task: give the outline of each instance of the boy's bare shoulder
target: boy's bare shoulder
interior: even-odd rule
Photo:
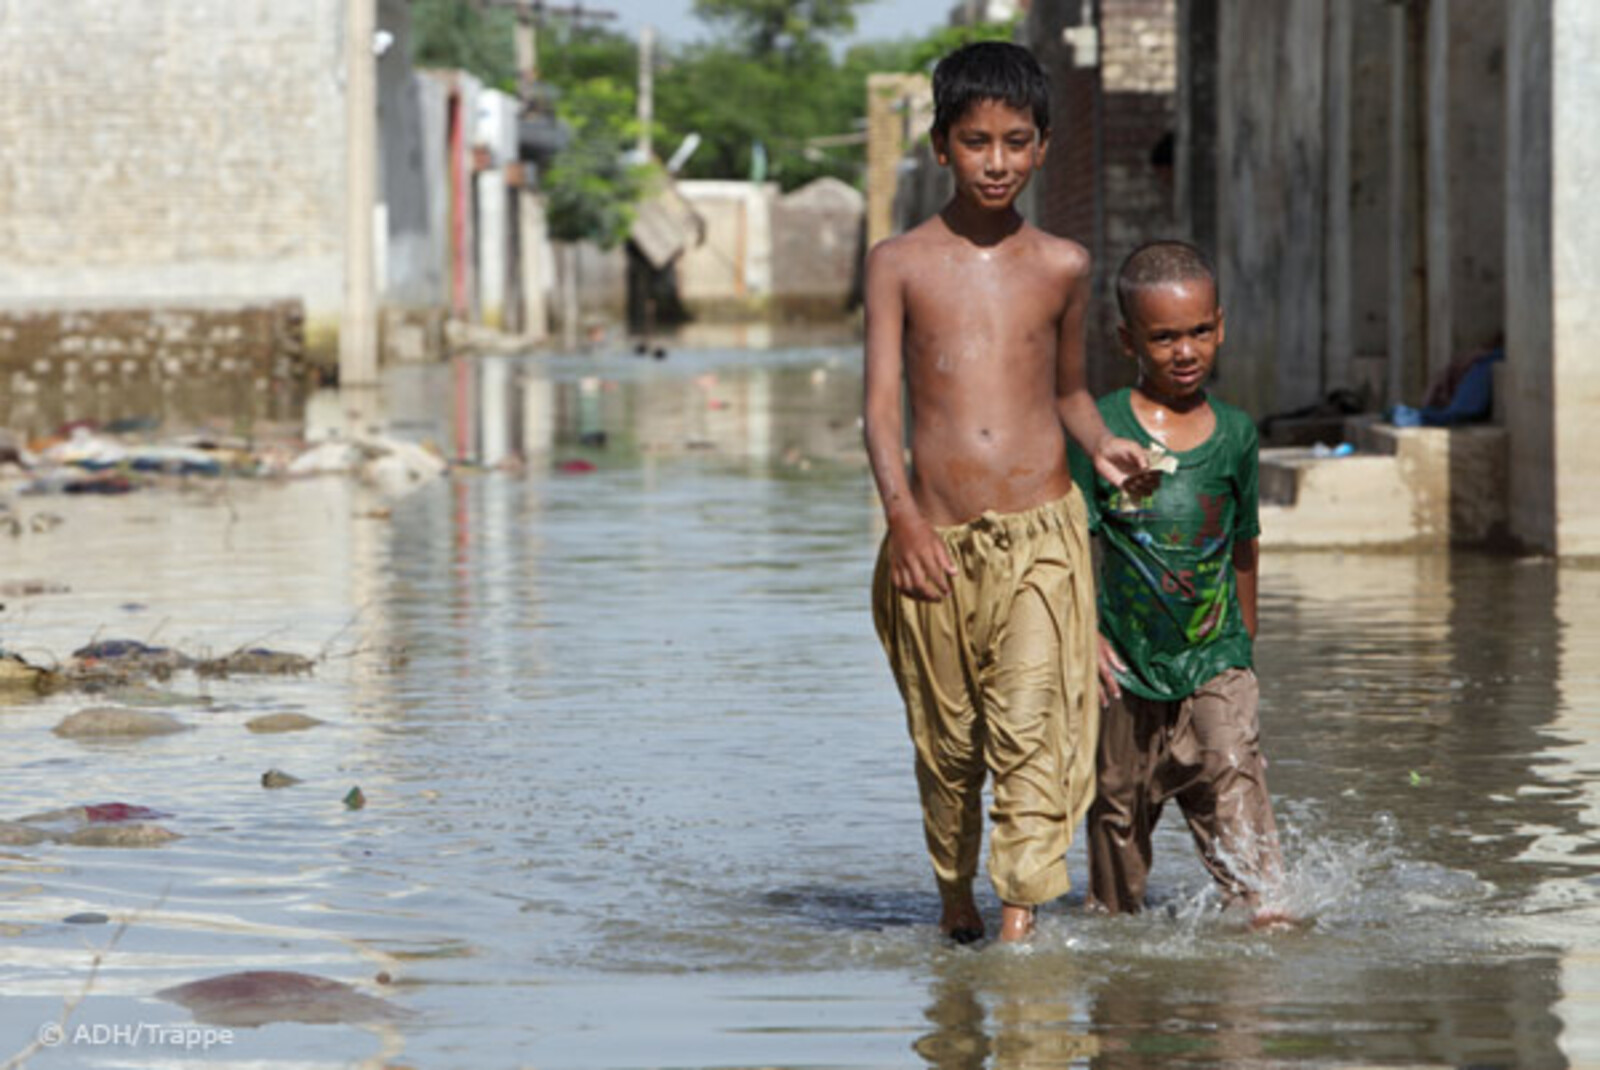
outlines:
[[[868,255],[870,261],[882,266],[897,264],[924,253],[932,246],[948,237],[948,231],[935,217],[905,232],[882,240],[873,246]]]
[[[1018,236],[1028,247],[1028,253],[1041,267],[1057,271],[1069,279],[1086,278],[1091,274],[1092,258],[1087,249],[1076,241],[1050,234],[1029,224]]]

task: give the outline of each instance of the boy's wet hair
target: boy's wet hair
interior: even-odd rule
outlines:
[[[937,65],[933,74],[934,116],[932,132],[942,135],[972,107],[984,101],[998,101],[1016,109],[1030,112],[1042,137],[1049,129],[1049,83],[1039,63],[1027,49],[1009,42],[983,41],[964,46],[946,55]]]
[[[1129,322],[1132,300],[1138,293],[1163,284],[1201,280],[1209,281],[1220,305],[1220,290],[1215,269],[1206,253],[1195,245],[1179,240],[1169,239],[1149,242],[1136,248],[1123,262],[1116,278],[1116,294],[1119,311],[1124,322]]]

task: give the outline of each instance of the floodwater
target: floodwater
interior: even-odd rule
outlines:
[[[1255,934],[1220,916],[1175,813],[1158,835],[1153,911],[1134,919],[1085,916],[1081,844],[1070,855],[1078,890],[1044,912],[1031,948],[953,949],[939,940],[900,705],[870,627],[866,590],[881,521],[857,449],[855,351],[816,346],[487,361],[395,374],[380,417],[397,432],[491,461],[527,451],[523,468],[469,467],[392,503],[339,476],[285,486],[235,481],[105,500],[12,498],[15,511],[60,514],[55,530],[6,538],[0,581],[54,580],[69,591],[5,599],[0,644],[42,659],[96,638],[130,637],[206,652],[262,644],[322,658],[311,677],[171,681],[108,696],[10,700],[0,711],[0,816],[113,800],[159,809],[182,839],[160,848],[13,847],[0,854],[0,1066],[73,1003],[63,1042],[26,1063],[46,1067],[1185,1067],[1600,1067],[1600,571],[1478,556],[1265,555],[1259,665],[1272,785],[1289,844],[1296,932]],[[157,1031],[191,1021],[156,990],[241,969],[297,970],[342,980],[404,1012],[379,1024],[263,1024],[196,1051]],[[49,731],[67,712],[109,699],[169,710],[194,730],[120,745],[63,740]],[[327,723],[293,735],[253,735],[243,723],[268,712],[308,712]],[[270,767],[304,781],[272,792],[258,783]],[[110,917],[97,927],[62,922],[88,910]],[[356,785],[368,801],[357,811],[340,801]]]

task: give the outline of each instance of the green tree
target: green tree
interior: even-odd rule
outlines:
[[[546,196],[552,237],[562,242],[591,241],[610,248],[627,237],[637,202],[644,191],[647,172],[626,157],[637,137],[635,74],[637,70],[637,46],[629,37],[603,29],[556,21],[549,24],[540,34],[540,76],[554,91],[556,116],[568,128],[569,142],[540,180]]]
[[[541,29],[539,55],[541,79],[560,89],[588,79],[603,77],[613,79],[618,85],[632,86],[636,78],[638,66],[638,47],[634,40],[623,34],[598,26],[577,24],[564,20],[553,20]]]
[[[541,179],[546,196],[551,237],[562,242],[592,241],[609,249],[625,239],[631,226],[636,203],[644,193],[649,170],[626,157],[637,131],[632,88],[602,75],[565,85],[557,105],[557,115],[570,130],[571,140]]]
[[[864,107],[865,73],[855,72],[841,80],[841,66],[828,48],[828,40],[854,29],[856,10],[869,0],[696,0],[693,11],[718,34],[712,42],[692,46],[674,55],[657,76],[657,110],[663,145],[676,143],[693,131],[704,141],[684,172],[692,177],[746,178],[760,171],[789,190],[826,174],[855,182],[861,170],[860,153],[817,147],[814,139],[852,133]],[[758,153],[766,165],[756,166]]]
[[[696,16],[714,27],[725,30],[735,45],[753,57],[764,59],[777,54],[807,54],[815,51],[824,38],[847,34],[855,29],[855,10],[871,0],[695,0],[693,10]]]
[[[517,82],[513,12],[504,8],[483,9],[467,0],[411,0],[412,38],[412,59],[417,66],[467,70],[488,85],[515,93]]]
[[[905,70],[915,72],[930,72],[941,57],[965,45],[982,41],[1014,41],[1016,36],[1016,21],[978,23],[937,29],[923,37],[910,42]]]

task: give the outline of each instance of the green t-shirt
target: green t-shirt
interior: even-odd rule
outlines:
[[[1193,450],[1177,453],[1178,472],[1163,475],[1158,490],[1146,500],[1133,501],[1094,472],[1090,459],[1075,444],[1070,452],[1073,474],[1087,501],[1090,531],[1102,540],[1098,602],[1101,633],[1110,640],[1129,669],[1118,680],[1134,694],[1159,701],[1181,700],[1224,669],[1252,667],[1252,643],[1240,611],[1231,554],[1236,542],[1258,536],[1258,437],[1253,423],[1240,409],[1210,398],[1217,425],[1208,439]],[[1110,432],[1149,447],[1154,442],[1135,418],[1127,388],[1101,398],[1099,408]]]

